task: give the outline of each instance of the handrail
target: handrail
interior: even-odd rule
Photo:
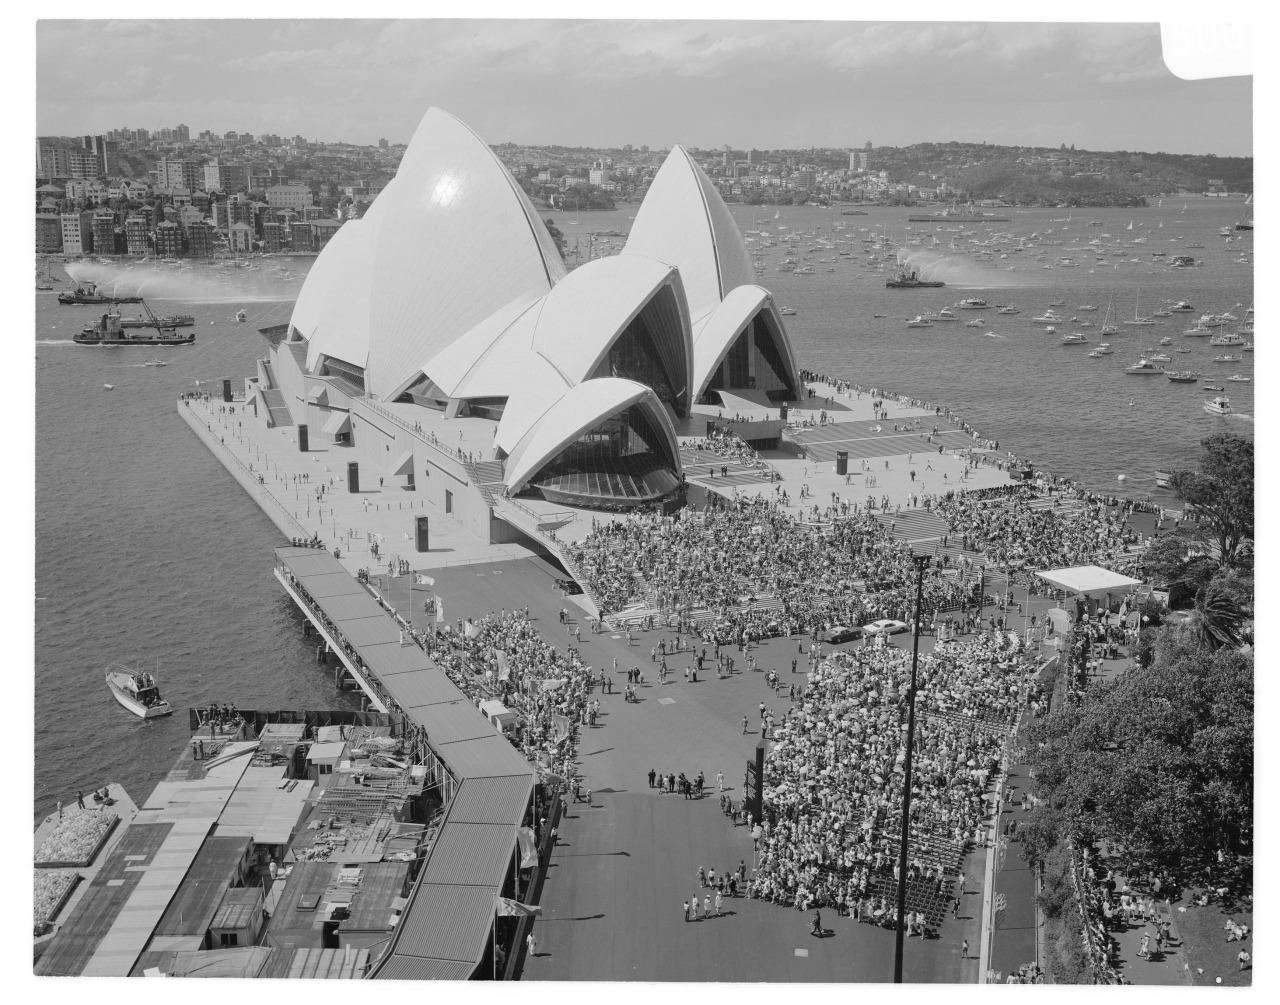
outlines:
[[[387,409],[379,403],[374,401],[372,396],[367,392],[357,399],[369,407],[375,412],[398,425],[406,431],[421,438],[421,442],[453,461],[465,466],[469,463],[460,456],[460,451],[455,452],[445,445],[431,441],[424,432],[416,429],[406,420]],[[474,480],[475,476],[473,472],[468,472]]]

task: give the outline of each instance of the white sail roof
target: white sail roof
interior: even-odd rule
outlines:
[[[684,284],[691,318],[698,319],[719,304],[729,290],[754,281],[754,273],[744,240],[728,209],[712,183],[682,147],[674,146],[651,184],[630,231],[623,254],[647,256],[677,266]]]
[[[376,238],[371,293],[371,340],[366,377],[368,389],[383,398],[393,394],[419,374],[423,364],[460,336],[523,292],[547,293],[565,274],[564,266],[536,210],[498,158],[469,128],[441,109],[432,108],[425,114],[398,168],[393,191],[383,193],[379,201],[391,195]]]
[[[641,404],[666,437],[665,447],[672,458],[678,458],[678,443],[669,415],[652,390],[638,382],[617,378],[601,378],[586,381],[568,390],[548,408],[512,453],[507,463],[505,483],[512,492],[519,491],[538,470],[586,431],[633,404]]]
[[[791,347],[775,303],[770,292],[757,285],[744,285],[732,290],[715,310],[706,316],[696,328],[694,338],[694,393],[695,401],[701,395],[738,336],[761,310],[769,311],[780,335],[779,351],[789,370],[788,377],[796,388],[801,387]]]
[[[344,269],[344,261],[348,260],[348,246],[356,242],[355,233],[361,221],[350,221],[337,231],[313,263],[305,279],[290,317],[290,325],[305,339],[313,338],[326,312],[326,302],[335,286],[340,284]]]

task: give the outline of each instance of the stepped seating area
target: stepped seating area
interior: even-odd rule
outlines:
[[[702,485],[721,488],[756,483],[769,478],[772,469],[765,467],[753,467],[719,456],[707,451],[697,452],[687,449],[681,449],[680,455],[687,479]],[[716,474],[711,475],[712,468]],[[722,474],[722,468],[727,470]]]
[[[656,455],[645,453],[619,457],[593,457],[591,468],[586,469],[571,462],[561,462],[547,467],[530,484],[548,500],[560,504],[589,506],[600,509],[627,509],[661,500],[679,487],[679,482],[674,472]]]

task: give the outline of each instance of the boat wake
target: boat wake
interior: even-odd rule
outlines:
[[[36,339],[34,344],[41,345],[71,345],[75,344],[73,339]]]

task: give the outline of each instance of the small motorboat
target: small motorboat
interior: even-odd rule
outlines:
[[[164,367],[168,365],[168,361],[157,358],[143,363],[144,367]]]
[[[1189,354],[1193,351],[1189,348],[1183,347],[1179,347],[1175,349],[1176,354],[1177,353]]]
[[[1224,390],[1223,386],[1215,384],[1210,381],[1207,381],[1202,385],[1204,389],[1220,392]]]
[[[877,313],[873,314],[873,318],[884,318],[888,317],[884,314]],[[794,314],[794,309],[790,312]]]
[[[1191,371],[1171,371],[1166,375],[1171,382],[1184,383],[1194,383],[1199,379],[1199,375]]]
[[[1249,342],[1240,347],[1242,352],[1250,352],[1254,351],[1254,344],[1251,342]]]
[[[906,326],[909,328],[923,328],[932,327],[933,323],[931,320],[921,315],[917,315],[915,318],[907,320]]]
[[[958,320],[958,316],[949,308],[943,308],[936,313],[933,317],[933,320],[940,321],[953,321]]]
[[[1016,314],[1020,312],[1014,305],[997,305],[997,314]]]
[[[105,674],[106,682],[112,694],[121,705],[138,716],[148,719],[171,714],[173,709],[161,696],[154,676],[147,672],[137,671],[119,663],[114,663],[107,667]]]
[[[1172,340],[1171,336],[1163,336],[1160,341],[1159,344],[1163,346],[1171,345],[1173,340]]]
[[[1224,415],[1230,412],[1230,406],[1229,399],[1223,395],[1217,395],[1212,399],[1204,402],[1203,406],[1205,411],[1214,414]]]
[[[1085,335],[1078,333],[1070,333],[1061,337],[1061,344],[1067,345],[1080,344],[1085,344],[1090,341]],[[1048,330],[1052,331],[1052,327]]]
[[[984,320],[980,318],[976,318],[965,323],[967,327],[980,327],[984,325]]]
[[[1125,368],[1124,373],[1131,375],[1158,375],[1166,373],[1164,368],[1152,362],[1146,358],[1142,358],[1136,363]]]
[[[1169,488],[1171,483],[1171,473],[1157,470],[1154,474],[1157,488]]]
[[[1056,313],[1051,310],[1038,317],[1031,319],[1036,322],[1051,323],[1061,323],[1064,319],[1056,315]]]
[[[1101,357],[1107,355],[1113,354],[1114,350],[1109,343],[1102,343],[1095,349],[1089,352],[1088,355],[1095,358]]]
[[[1251,382],[1252,378],[1238,374],[1235,374],[1225,379],[1231,382],[1242,382],[1244,383]]]
[[[1238,362],[1242,360],[1242,355],[1237,355],[1225,354],[1214,357],[1213,361],[1216,363]]]
[[[1076,310],[1081,311],[1097,311],[1098,309],[1095,305],[1087,304],[1078,305]]]
[[[114,387],[114,385],[109,383],[104,383],[103,389],[108,390],[112,390]]]
[[[1056,300],[1050,302],[1048,306],[1052,308],[1055,307],[1066,307],[1066,300]]]
[[[237,322],[243,323],[247,321],[247,312],[242,309],[237,312],[236,317]]]
[[[955,306],[960,309],[965,309],[969,310],[982,309],[987,308],[988,302],[980,298],[966,298],[957,302]]]
[[[1147,357],[1151,362],[1158,362],[1163,363],[1170,362],[1171,358],[1167,354],[1161,353],[1152,354]]]
[[[1171,306],[1167,309],[1172,312],[1194,312],[1195,308],[1191,305],[1184,301],[1179,301]]]

